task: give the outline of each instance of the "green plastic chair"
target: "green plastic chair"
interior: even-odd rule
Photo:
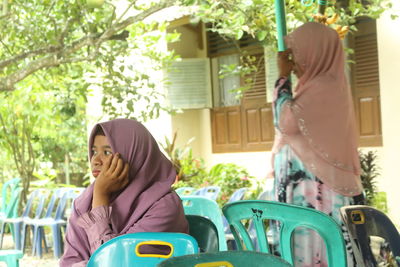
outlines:
[[[22,251],[18,250],[0,250],[0,261],[5,262],[6,262],[7,266],[8,267],[19,267],[19,258],[20,260],[23,256],[23,255]]]
[[[193,255],[189,255],[177,257],[172,258],[164,261],[158,264],[157,267],[228,267],[240,267],[244,266],[249,267],[263,267],[267,266],[276,267],[288,267],[292,266],[287,262],[278,257],[271,254],[264,253],[252,251],[221,251],[223,252],[209,253],[204,253]]]
[[[198,253],[198,245],[195,239],[189,235],[181,233],[153,232],[142,232],[138,233],[132,233],[116,237],[108,241],[99,247],[92,255],[87,263],[87,267],[112,267],[116,266],[143,267],[151,267],[156,266],[156,264],[168,258],[172,257]],[[152,249],[161,252],[158,254],[152,251],[153,254],[144,253],[141,249],[149,249],[148,245],[156,245]],[[169,247],[169,252],[167,255],[161,254],[162,251],[166,253],[166,250],[163,251],[160,246]]]
[[[213,200],[206,197],[198,196],[181,196],[183,206],[185,215],[198,215],[206,217],[210,219],[214,223],[216,227],[218,232],[219,244],[219,250],[223,251],[227,250],[227,244],[224,232],[224,230],[221,211],[217,203]]]
[[[179,196],[183,196],[190,195],[196,190],[194,187],[182,187],[175,189],[175,191]]]
[[[243,200],[226,204],[222,210],[228,221],[239,249],[244,250],[243,244],[247,250],[255,250],[253,243],[245,225],[243,224],[244,220],[252,219],[255,226],[257,239],[259,246],[261,252],[269,253],[269,249],[266,232],[264,224],[266,219],[270,219],[280,221],[280,240],[279,244],[282,258],[293,265],[293,258],[291,246],[291,236],[297,227],[305,227],[316,231],[322,238],[325,242],[327,250],[328,263],[330,267],[347,267],[347,262],[345,244],[340,226],[329,216],[321,212],[314,209],[283,203],[270,201],[256,200]]]
[[[199,246],[200,252],[219,252],[219,246],[218,231],[215,225],[212,221],[205,217],[197,215],[185,215],[189,225],[189,235],[195,238]]]
[[[18,216],[18,206],[20,197],[20,193],[22,189],[20,188],[19,184],[21,180],[20,178],[14,178],[4,183],[2,188],[1,203],[0,217],[10,218],[14,218]]]
[[[2,200],[0,214],[0,249],[2,246],[4,225],[8,219],[12,219],[18,217],[18,208],[22,189],[19,185],[21,178],[14,178],[4,183],[2,188],[1,195]],[[16,242],[15,238],[16,236],[15,230],[13,226],[10,226],[10,230],[14,239],[14,242]],[[16,249],[21,249],[17,244]]]

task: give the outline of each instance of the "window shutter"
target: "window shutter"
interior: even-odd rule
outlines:
[[[208,108],[212,107],[211,92],[210,63],[209,58],[197,58],[195,59],[182,59],[182,61],[174,62],[166,75],[168,80],[167,88],[168,92],[168,97],[171,105],[175,108],[187,109]]]
[[[236,53],[240,53],[240,50],[245,49],[248,51],[254,50],[258,50],[262,46],[260,42],[247,33],[244,33],[242,38],[240,40],[236,40],[229,38],[221,36],[218,32],[214,32],[210,30],[207,31],[208,45],[208,57],[217,57],[223,55],[231,54]]]
[[[215,57],[226,54],[230,54],[233,53],[238,52],[238,48],[234,40],[225,37],[223,37],[216,32],[211,31],[207,31],[208,41],[208,56],[211,57]]]
[[[369,19],[358,21],[357,25],[358,31],[354,34],[352,42],[353,42],[354,53],[353,58],[355,62],[352,67],[352,88],[354,99],[356,118],[357,120],[361,146],[382,146],[381,118],[380,111],[380,99],[379,76],[379,68],[376,31],[376,24],[375,20]]]
[[[244,92],[243,98],[243,102],[250,101],[253,99],[261,99],[264,103],[266,99],[266,77],[265,66],[264,53],[260,53],[253,55],[255,58],[255,63],[257,67],[257,71],[256,73],[252,73],[244,77],[245,79],[250,78],[252,79],[251,88],[248,90]]]

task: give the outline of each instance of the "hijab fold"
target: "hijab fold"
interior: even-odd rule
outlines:
[[[345,57],[343,47],[336,31],[319,23],[309,22],[298,28],[286,37],[286,45],[293,50],[294,59],[303,72],[294,91],[294,97],[289,107],[300,131],[296,133],[286,133],[282,130],[281,143],[289,144],[295,153],[302,161],[308,170],[316,176],[329,187],[336,192],[346,196],[354,196],[362,193],[362,187],[360,179],[360,166],[357,148],[357,134],[351,92],[346,80],[344,66]],[[285,120],[285,116],[281,116],[281,120]]]

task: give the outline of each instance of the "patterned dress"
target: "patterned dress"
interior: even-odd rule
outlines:
[[[362,204],[362,197],[345,197],[333,191],[306,169],[302,162],[293,151],[290,146],[286,144],[275,154],[274,164],[275,176],[274,188],[276,201],[294,204],[319,210],[333,217],[342,227],[344,235],[348,257],[348,267],[355,266],[350,242],[347,231],[340,217],[339,208],[343,206],[355,204]],[[328,266],[326,259],[325,246],[321,238],[315,232],[302,228],[298,228],[294,237],[295,266],[309,267],[314,266]],[[279,78],[275,85],[274,118],[275,128],[279,131],[279,122],[281,110],[286,101],[292,101],[292,93],[290,81],[285,78]],[[274,240],[277,240],[277,231],[274,231]]]

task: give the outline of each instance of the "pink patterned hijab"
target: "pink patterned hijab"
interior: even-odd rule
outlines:
[[[292,134],[283,132],[283,141],[289,145],[305,165],[307,169],[334,191],[346,196],[354,196],[362,193],[362,187],[360,179],[360,166],[357,148],[357,133],[351,92],[346,80],[344,66],[345,57],[343,47],[336,31],[319,23],[309,22],[298,28],[286,37],[286,44],[292,50],[296,63],[300,66],[304,73],[300,78],[294,92],[294,98],[290,108],[300,131]],[[283,112],[281,119],[285,117]]]
[[[125,189],[114,196],[110,205],[112,208],[112,213],[111,222],[116,231],[123,234],[138,221],[149,208],[153,204],[171,191],[171,186],[175,180],[176,172],[172,164],[163,154],[160,150],[155,140],[145,127],[140,123],[136,121],[127,119],[118,119],[96,124],[91,133],[89,141],[89,158],[92,157],[92,147],[94,138],[97,131],[97,127],[101,127],[112,149],[113,153],[119,152],[123,160],[129,164],[129,178],[131,181]],[[93,194],[93,185],[92,183],[75,202],[75,206],[79,216],[80,215],[90,211]]]

